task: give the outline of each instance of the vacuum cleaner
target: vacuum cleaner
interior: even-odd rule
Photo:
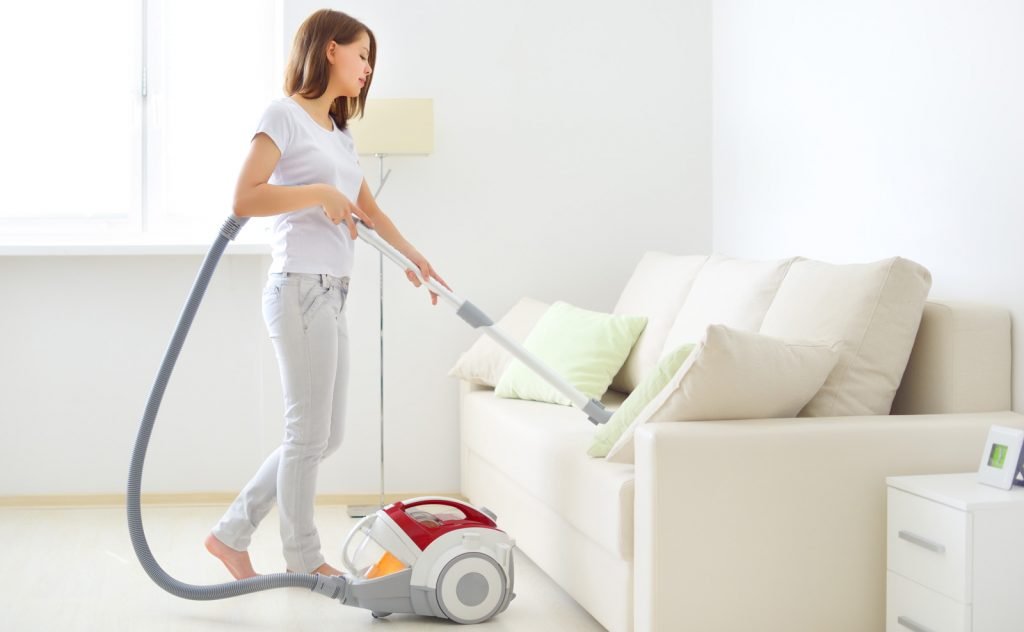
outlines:
[[[506,609],[514,596],[514,540],[497,526],[496,516],[487,509],[444,497],[423,497],[392,503],[365,517],[350,531],[341,549],[345,574],[337,576],[295,573],[277,573],[212,585],[192,585],[173,578],[156,562],[144,534],[140,503],[142,470],[156,416],[175,364],[205,291],[227,243],[235,238],[248,219],[232,215],[223,224],[200,269],[175,328],[148,399],[131,458],[126,499],[129,534],[135,553],[147,574],[158,586],[178,597],[195,600],[215,600],[283,587],[302,587],[345,604],[368,609],[376,619],[394,613],[409,613],[448,619],[461,624],[482,623]],[[494,327],[492,319],[470,302],[462,299],[433,279],[423,279],[419,268],[359,219],[354,217],[358,236],[402,268],[412,270],[423,284],[455,307],[457,315],[474,328],[478,328],[565,395],[596,424],[606,423],[611,415],[596,399],[588,398],[521,345]]]

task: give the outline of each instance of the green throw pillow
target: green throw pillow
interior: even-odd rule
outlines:
[[[582,309],[558,300],[550,306],[523,342],[523,346],[567,381],[589,397],[598,399],[605,393],[615,375],[620,369],[647,323],[647,317],[605,314]],[[523,399],[567,405],[572,402],[516,358],[507,366],[495,388],[497,397]]]
[[[696,344],[685,344],[665,356],[653,371],[646,375],[615,412],[606,424],[599,426],[587,454],[593,457],[605,457],[624,431],[630,427],[634,420],[643,410],[662,390],[695,348]]]

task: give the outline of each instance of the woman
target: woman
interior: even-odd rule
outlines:
[[[247,550],[253,531],[277,501],[287,571],[336,575],[341,573],[324,560],[312,514],[319,463],[338,448],[342,437],[349,367],[346,316],[344,311],[357,235],[354,218],[358,217],[417,266],[424,279],[432,278],[447,286],[423,256],[402,235],[374,201],[360,167],[347,121],[364,110],[376,56],[376,43],[372,32],[363,24],[339,11],[319,10],[306,19],[296,34],[286,71],[285,96],[270,103],[259,123],[237,184],[233,212],[243,217],[274,216],[270,275],[263,293],[263,314],[279,362],[285,401],[285,436],[282,444],[267,458],[206,539],[206,548],[222,561],[236,579],[255,576]],[[421,283],[412,270],[405,271],[417,288]],[[437,294],[430,292],[432,304],[437,304]]]

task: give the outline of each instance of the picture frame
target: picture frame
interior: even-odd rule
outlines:
[[[984,484],[1006,490],[1012,489],[1015,483],[1019,484],[1016,479],[1024,461],[1024,430],[1016,428],[994,425],[990,429],[982,455],[978,473],[978,482]]]

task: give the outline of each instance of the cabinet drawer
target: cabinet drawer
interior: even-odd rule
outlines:
[[[971,603],[971,590],[967,568],[970,519],[966,512],[895,489],[888,488],[888,523],[887,544],[888,568],[924,586],[935,590],[958,602]]]
[[[887,574],[886,627],[884,632],[971,632],[971,607],[951,599],[937,592],[924,587],[890,570]]]

